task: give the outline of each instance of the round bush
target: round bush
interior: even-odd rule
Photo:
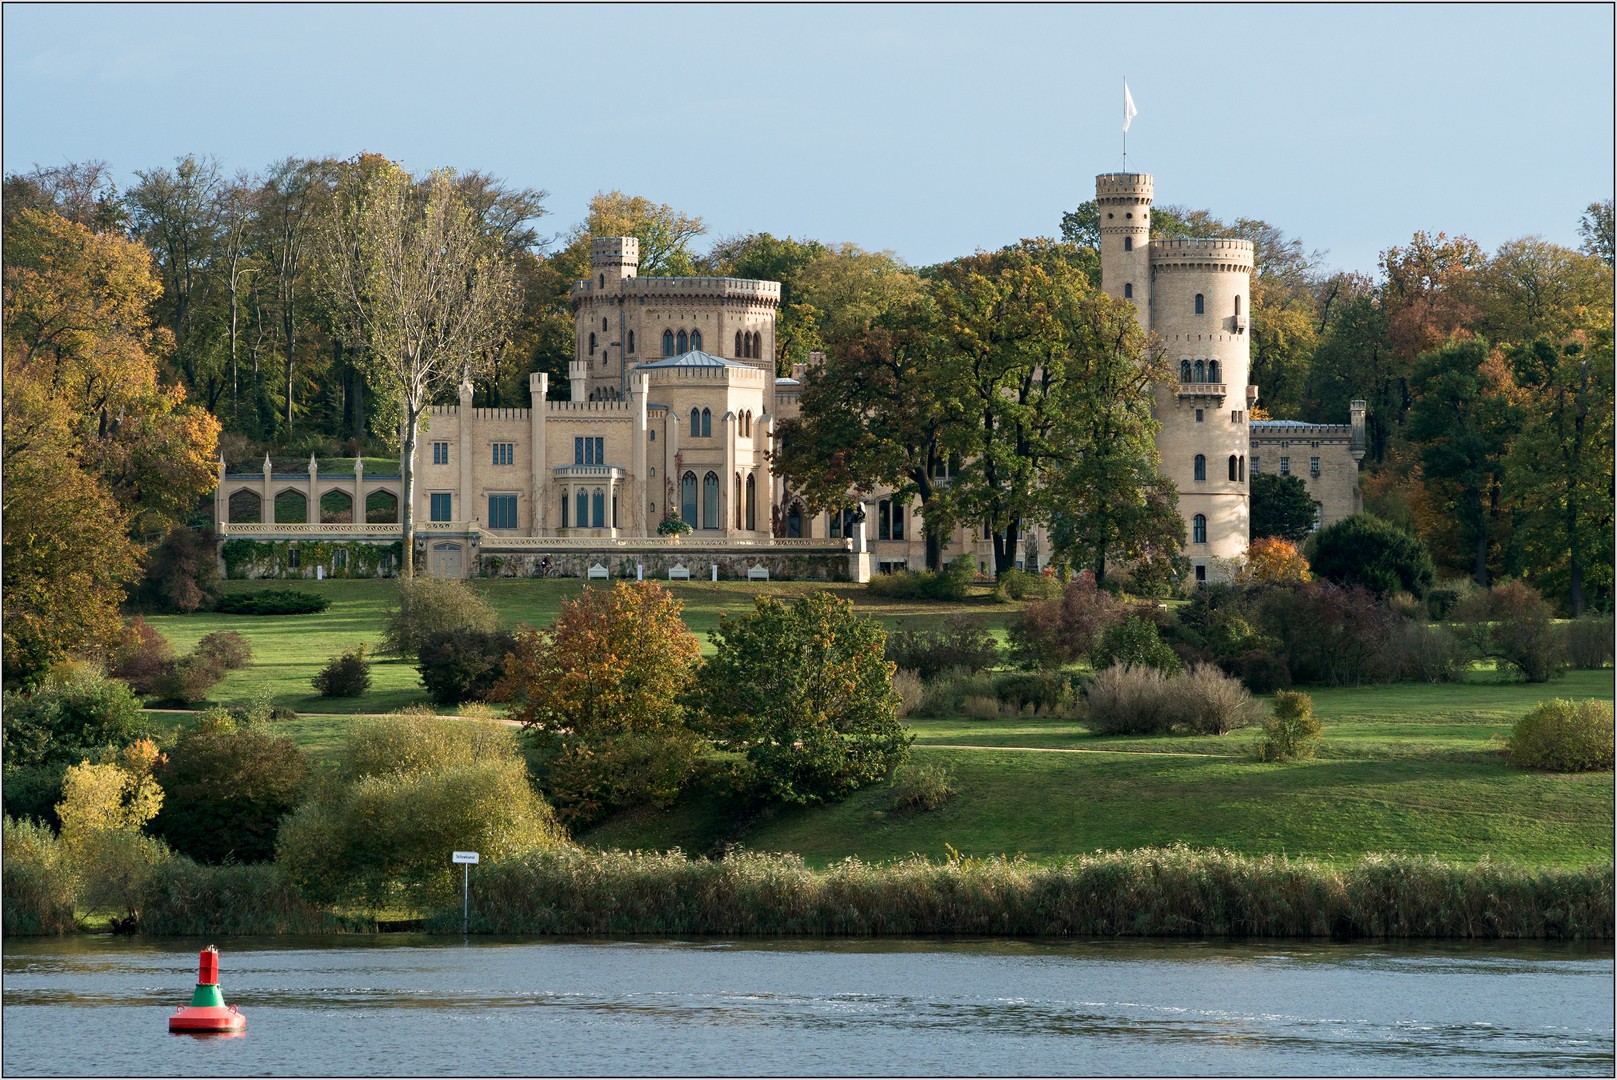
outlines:
[[[1508,745],[1508,754],[1512,763],[1525,768],[1558,772],[1594,771],[1613,768],[1614,759],[1614,710],[1611,702],[1592,699],[1577,702],[1555,699],[1543,703],[1516,723]]]
[[[347,650],[330,660],[326,666],[312,679],[312,685],[322,697],[357,697],[366,692],[371,685],[370,664],[365,655],[365,646],[362,642],[357,648]]]
[[[314,593],[291,589],[272,589],[261,591],[230,594],[222,598],[216,605],[216,611],[229,614],[272,615],[305,614],[323,612],[329,605],[329,599]]]

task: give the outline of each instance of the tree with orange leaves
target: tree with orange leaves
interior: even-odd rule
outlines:
[[[1312,580],[1307,561],[1294,542],[1278,537],[1255,538],[1249,545],[1246,564],[1239,576],[1240,581],[1264,584],[1301,584]]]
[[[687,724],[682,696],[692,683],[700,656],[700,644],[681,619],[682,602],[658,584],[619,582],[610,590],[587,588],[577,599],[564,602],[558,619],[545,630],[521,629],[496,695],[513,702],[512,717],[520,722],[538,750],[540,782],[564,821],[586,822],[609,810],[642,802],[668,806],[687,780],[701,741]]]

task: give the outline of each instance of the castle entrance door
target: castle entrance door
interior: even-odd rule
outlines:
[[[464,576],[462,550],[460,544],[440,543],[433,546],[430,570],[432,576],[440,578],[460,578]]]

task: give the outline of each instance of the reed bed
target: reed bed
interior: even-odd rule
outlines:
[[[1223,851],[1175,847],[1077,856],[1051,865],[1004,857],[933,862],[917,857],[881,865],[849,859],[816,871],[793,855],[741,853],[720,861],[692,860],[677,851],[662,854],[562,851],[484,866],[473,876],[470,929],[485,934],[801,936],[906,936],[910,935],[1334,937],[1340,939],[1469,938],[1612,939],[1614,868],[1534,869],[1500,864],[1451,865],[1426,856],[1377,855],[1343,868],[1274,856],[1254,858]],[[428,918],[430,930],[459,930],[462,913],[457,899]]]
[[[347,919],[306,903],[280,867],[267,863],[206,866],[179,856],[156,867],[144,893],[139,925],[143,933],[163,936],[258,935],[297,935],[374,929],[372,921]]]

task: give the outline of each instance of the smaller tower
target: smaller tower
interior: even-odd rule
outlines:
[[[617,292],[615,283],[636,277],[639,257],[639,241],[633,237],[597,237],[590,240],[590,261],[593,285],[597,291]]]
[[[1153,197],[1153,178],[1149,174],[1113,173],[1096,176],[1096,198],[1099,214],[1100,248],[1103,291],[1115,298],[1129,298],[1135,305],[1142,328],[1151,329],[1149,302],[1151,289],[1150,236],[1150,213]]]
[[[1366,451],[1366,401],[1360,399],[1350,400],[1350,453],[1356,463],[1362,461]]]

